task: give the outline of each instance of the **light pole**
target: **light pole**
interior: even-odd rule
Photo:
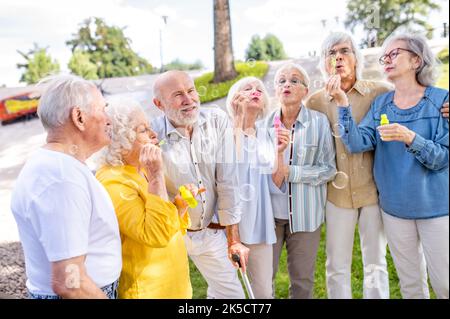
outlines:
[[[167,20],[168,16],[164,15],[162,15],[161,18],[162,18],[164,23],[161,27],[160,30],[160,56],[161,64],[160,73],[164,72],[163,55],[163,47],[162,34],[163,28],[166,24],[167,26]]]

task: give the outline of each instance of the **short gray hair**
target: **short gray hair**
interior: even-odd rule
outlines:
[[[419,84],[425,86],[435,85],[434,84],[439,74],[439,71],[437,67],[439,63],[437,59],[431,50],[427,43],[427,39],[423,35],[419,34],[407,33],[403,33],[399,34],[393,34],[386,39],[383,44],[382,49],[382,55],[388,46],[394,41],[404,41],[408,50],[410,50],[419,57],[421,61],[421,65],[416,71],[416,79]]]
[[[361,52],[355,42],[353,38],[348,34],[344,32],[333,32],[327,36],[322,44],[321,51],[319,67],[321,72],[324,79],[327,79],[329,76],[326,70],[326,59],[329,51],[336,45],[346,42],[351,42],[352,50],[355,56],[356,62],[355,71],[357,80],[362,80],[362,72],[364,65],[364,58]]]
[[[235,114],[234,109],[232,106],[232,102],[237,93],[243,89],[247,84],[256,82],[262,89],[262,94],[264,105],[262,114],[259,114],[257,119],[263,118],[268,114],[270,106],[270,101],[268,93],[263,82],[259,79],[255,77],[250,76],[242,78],[232,85],[228,93],[226,101],[226,108],[228,113],[230,117],[234,118]]]
[[[38,87],[43,87],[43,92],[40,98],[37,113],[46,131],[54,129],[64,124],[69,119],[71,110],[76,106],[88,113],[91,109],[93,98],[93,90],[97,88],[95,84],[77,76],[71,75],[54,75],[43,79],[38,83]]]
[[[288,62],[284,64],[276,71],[274,78],[274,82],[275,88],[277,85],[277,80],[281,72],[285,71],[286,70],[294,69],[298,71],[303,77],[305,82],[306,87],[309,88],[310,83],[310,79],[308,74],[304,68],[300,65],[296,63],[290,62]]]
[[[110,120],[112,133],[111,143],[103,149],[98,160],[100,165],[120,166],[124,164],[122,154],[123,151],[130,151],[136,138],[134,115],[139,111],[143,112],[143,109],[139,102],[133,99],[122,97],[110,97],[107,99],[108,105],[106,111]]]

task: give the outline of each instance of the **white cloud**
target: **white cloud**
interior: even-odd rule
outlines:
[[[141,55],[155,64],[159,62],[159,51],[154,49],[159,45],[159,37],[160,17],[152,11],[139,9],[123,5],[123,1],[98,0],[94,1],[86,0],[80,0],[76,2],[65,2],[63,6],[60,1],[45,0],[35,1],[22,0],[13,2],[4,1],[0,2],[0,45],[0,54],[2,58],[0,66],[0,84],[17,85],[20,74],[14,65],[23,60],[16,51],[18,49],[25,52],[32,48],[33,41],[44,47],[50,46],[49,50],[53,58],[57,58],[64,71],[71,55],[70,48],[65,44],[78,29],[81,22],[91,16],[97,16],[105,19],[106,23],[122,27],[126,26],[125,35],[132,40],[132,47]]]

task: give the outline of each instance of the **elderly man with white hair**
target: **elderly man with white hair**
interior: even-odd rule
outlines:
[[[276,94],[280,107],[268,116],[263,125],[267,128],[272,140],[277,140],[277,145],[281,144],[280,132],[285,129],[290,131],[290,142],[288,147],[277,154],[277,168],[272,177],[272,181],[277,187],[271,196],[274,214],[277,240],[275,244],[273,253],[274,269],[273,279],[275,278],[283,245],[286,243],[287,253],[287,263],[290,280],[289,294],[292,299],[308,299],[313,297],[314,276],[317,252],[318,251],[326,201],[327,183],[335,176],[335,153],[329,123],[325,115],[307,108],[303,105],[303,100],[308,94],[310,80],[305,70],[297,64],[287,63],[278,69],[274,79]]]
[[[270,108],[269,96],[262,81],[254,77],[244,77],[238,81],[230,88],[226,103],[227,110],[234,123],[236,152],[238,165],[238,176],[240,187],[248,192],[241,202],[242,217],[239,226],[239,231],[242,242],[251,250],[248,263],[248,270],[253,292],[256,299],[269,299],[273,298],[272,278],[273,274],[273,245],[276,241],[274,217],[270,193],[271,175],[276,152],[271,142],[267,137],[265,128],[257,129],[256,124],[259,120],[264,119]],[[281,142],[278,148],[278,152],[283,152],[289,143],[289,131],[283,130],[280,138]]]
[[[45,145],[37,150],[23,168],[16,182],[12,197],[11,208],[17,223],[20,237],[24,252],[29,296],[34,299],[82,298],[116,298],[117,283],[122,265],[119,229],[112,202],[102,185],[97,181],[85,162],[87,158],[110,142],[110,122],[105,112],[106,102],[94,84],[75,76],[61,75],[45,80],[46,88],[40,99],[38,110],[39,117],[47,133],[47,140]]]
[[[226,114],[222,110],[201,108],[199,97],[192,79],[187,73],[180,71],[169,71],[159,76],[154,85],[154,104],[166,114],[156,119],[151,123],[160,140],[166,141],[162,147],[167,188],[170,197],[174,197],[181,184],[192,184],[207,190],[200,194],[198,205],[189,209],[191,224],[185,237],[188,254],[208,283],[207,297],[225,299],[246,297],[232,263],[232,254],[238,254],[245,272],[249,249],[242,244],[240,240],[238,224],[241,217],[239,206],[239,186],[237,176],[237,166],[234,160],[233,130]]]

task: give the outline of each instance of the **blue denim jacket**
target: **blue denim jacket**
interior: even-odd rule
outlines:
[[[339,122],[341,126],[342,140],[350,152],[357,153],[375,149],[374,168],[374,175],[379,193],[380,206],[387,213],[400,218],[411,219],[420,219],[444,216],[449,214],[449,125],[448,120],[443,118],[440,112],[440,108],[448,99],[448,91],[434,87],[428,86],[425,91],[423,98],[414,107],[407,109],[400,109],[393,103],[394,91],[380,95],[373,101],[370,110],[358,126],[352,118],[350,108],[339,107]],[[408,148],[403,142],[383,142],[376,129],[380,124],[381,114],[387,114],[390,124],[398,123],[417,133],[413,142]]]

